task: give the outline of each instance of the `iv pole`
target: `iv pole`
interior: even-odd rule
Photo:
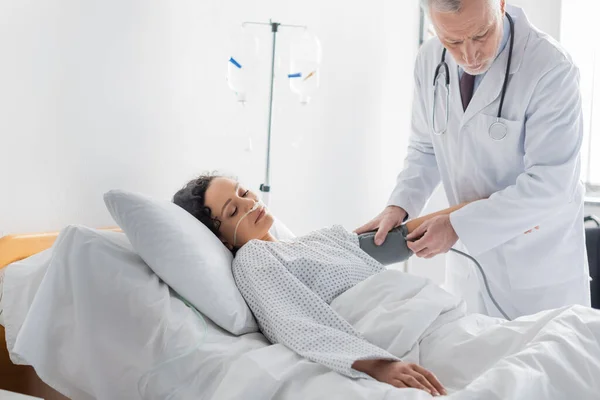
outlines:
[[[272,113],[273,107],[274,72],[275,65],[276,43],[276,39],[279,27],[286,27],[307,29],[307,27],[302,25],[286,25],[270,20],[268,23],[256,22],[246,22],[242,23],[242,27],[249,25],[265,25],[271,27],[272,37],[272,47],[271,64],[270,85],[269,104],[268,119],[267,144],[265,177],[264,182],[260,186],[260,191],[263,192],[263,201],[268,207],[271,188],[270,181],[270,166],[271,144],[271,136],[273,121],[273,117]]]

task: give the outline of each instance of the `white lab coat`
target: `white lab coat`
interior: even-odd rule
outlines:
[[[501,141],[491,140],[488,128],[496,119],[510,46],[507,44],[483,79],[466,111],[462,107],[457,66],[449,52],[446,58],[450,71],[450,95],[448,130],[441,136],[433,134],[431,123],[434,90],[433,76],[444,48],[436,37],[423,45],[416,61],[412,130],[404,170],[400,173],[389,203],[404,208],[411,217],[418,216],[440,179],[451,205],[482,199],[451,214],[451,222],[460,239],[456,247],[465,249],[481,263],[488,277],[493,295],[511,318],[569,304],[590,305],[589,282],[583,220],[583,186],[580,181],[580,149],[583,133],[578,70],[567,53],[550,37],[532,26],[521,8],[508,6],[507,11],[515,20],[515,39],[509,81],[501,119],[508,127],[508,135]],[[473,264],[457,255],[449,253],[446,271],[446,289],[465,298],[469,310],[496,316],[500,315],[485,292],[481,276]],[[445,102],[438,96],[436,120],[442,122]],[[530,234],[524,233],[537,226]]]

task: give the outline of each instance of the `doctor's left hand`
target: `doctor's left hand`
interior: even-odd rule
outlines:
[[[428,259],[440,254],[448,252],[453,245],[458,241],[458,237],[451,223],[449,215],[440,215],[424,222],[406,237],[407,241],[407,246],[419,257]]]

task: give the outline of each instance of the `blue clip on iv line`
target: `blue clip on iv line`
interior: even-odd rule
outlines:
[[[241,69],[242,68],[241,64],[240,64],[232,57],[230,57],[229,62],[230,62],[236,66],[236,67]]]

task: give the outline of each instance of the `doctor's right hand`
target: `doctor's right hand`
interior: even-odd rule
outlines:
[[[360,234],[377,230],[375,237],[375,244],[379,246],[384,243],[387,236],[390,230],[401,225],[404,221],[408,213],[403,208],[395,206],[387,206],[381,213],[369,222],[354,231],[356,234]]]
[[[433,396],[446,395],[447,393],[443,386],[433,374],[417,364],[407,363],[399,361],[383,360],[361,360],[354,363],[353,368],[369,375],[378,381],[392,385],[399,388],[414,388],[423,390],[429,393]]]

